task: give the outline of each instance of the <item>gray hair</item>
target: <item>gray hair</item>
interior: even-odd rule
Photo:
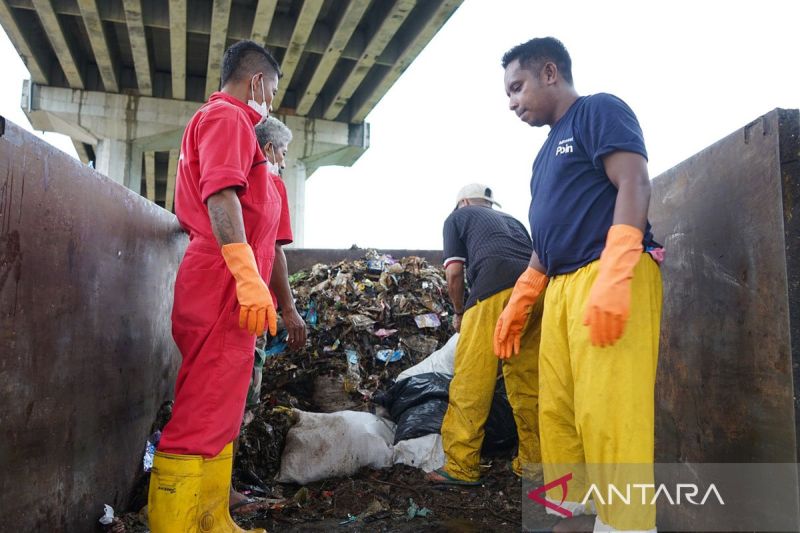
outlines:
[[[255,127],[255,131],[259,147],[262,148],[270,141],[276,148],[288,146],[292,139],[292,134],[290,129],[281,121],[271,116],[269,116]]]

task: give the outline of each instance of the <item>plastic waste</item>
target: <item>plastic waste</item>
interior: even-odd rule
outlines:
[[[419,374],[397,382],[386,391],[376,394],[373,399],[378,404],[388,409],[391,417],[397,424],[394,437],[394,444],[404,440],[416,438],[441,431],[441,425],[448,406],[450,375],[434,373]],[[490,453],[511,448],[517,443],[517,432],[512,410],[508,400],[503,379],[498,379],[496,386],[491,409],[484,428],[485,432],[483,451]]]
[[[438,328],[441,324],[439,317],[434,313],[429,313],[427,314],[419,315],[415,316],[415,321],[418,328]]]
[[[288,348],[288,331],[285,329],[281,329],[275,337],[270,338],[269,342],[264,349],[265,357],[272,357],[282,353]]]
[[[259,348],[255,348],[254,355],[254,361],[246,401],[246,405],[248,408],[252,408],[258,405],[260,401],[260,397],[262,381],[263,370],[267,355],[266,351]]]
[[[358,517],[354,515],[348,513],[347,518],[346,520],[339,522],[339,525],[345,525],[356,522],[358,519]]]
[[[377,351],[375,355],[376,359],[385,363],[391,363],[399,361],[407,354],[401,347],[397,349],[382,349]]]
[[[419,508],[413,499],[409,498],[409,507],[407,511],[406,515],[409,520],[414,518],[418,516],[421,517],[426,517],[434,513],[429,508]]]
[[[152,468],[154,457],[161,435],[161,431],[156,431],[146,440],[145,452],[143,458],[143,468],[144,472],[150,472]]]
[[[383,272],[384,268],[384,262],[379,259],[372,259],[367,261],[367,268],[368,272],[372,273],[376,273],[378,274]]]
[[[310,299],[308,303],[308,307],[305,319],[309,326],[316,326],[318,321],[318,317],[315,300]]]
[[[113,522],[115,517],[114,510],[110,505],[104,504],[104,514],[100,517],[99,522],[104,525],[111,525]]]
[[[347,392],[353,392],[357,390],[361,383],[361,378],[359,362],[359,355],[357,351],[351,348],[345,350],[345,354],[347,362],[347,372],[344,381],[344,387]]]

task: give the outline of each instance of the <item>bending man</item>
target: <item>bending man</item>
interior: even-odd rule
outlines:
[[[429,474],[428,479],[433,482],[463,485],[476,485],[480,483],[480,454],[484,436],[484,426],[490,411],[498,374],[498,361],[492,349],[492,334],[499,316],[509,299],[516,279],[526,269],[531,253],[531,240],[525,227],[513,217],[493,209],[495,202],[491,189],[485,185],[476,183],[465,186],[458,194],[456,209],[444,223],[444,252],[448,291],[456,312],[454,328],[460,333],[456,349],[454,375],[449,388],[449,403],[441,431],[446,460],[444,467]],[[541,309],[526,316],[527,326],[521,337],[520,357],[501,364],[509,400],[514,414],[519,440],[518,454],[513,463],[514,472],[521,477],[541,462],[537,415],[538,357]],[[471,291],[465,303],[465,268]]]

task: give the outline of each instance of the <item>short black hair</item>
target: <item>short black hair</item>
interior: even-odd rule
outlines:
[[[571,86],[573,84],[571,59],[567,50],[563,43],[554,37],[544,37],[542,38],[534,38],[526,42],[513,47],[502,56],[502,66],[505,70],[514,60],[519,60],[521,66],[527,68],[541,67],[545,61],[554,62],[562,76]]]
[[[230,81],[238,81],[251,77],[256,73],[261,72],[265,74],[276,73],[279,79],[282,75],[278,63],[272,55],[262,46],[252,41],[244,40],[231,45],[224,53],[221,74],[221,85],[223,86]]]

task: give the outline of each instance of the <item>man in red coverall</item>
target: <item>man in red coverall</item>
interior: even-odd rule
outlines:
[[[232,441],[238,436],[252,364],[256,336],[268,328],[275,335],[276,313],[266,282],[271,276],[280,207],[280,200],[255,137],[254,125],[267,117],[280,75],[279,65],[265,49],[252,41],[241,41],[225,51],[221,75],[221,90],[212,94],[187,125],[183,138],[177,176],[175,206],[177,218],[191,239],[177,274],[172,317],[173,336],[183,358],[176,383],[173,416],[165,427],[154,459],[149,492],[149,524],[153,533],[194,531],[243,532],[230,517],[228,503],[232,463]]]

